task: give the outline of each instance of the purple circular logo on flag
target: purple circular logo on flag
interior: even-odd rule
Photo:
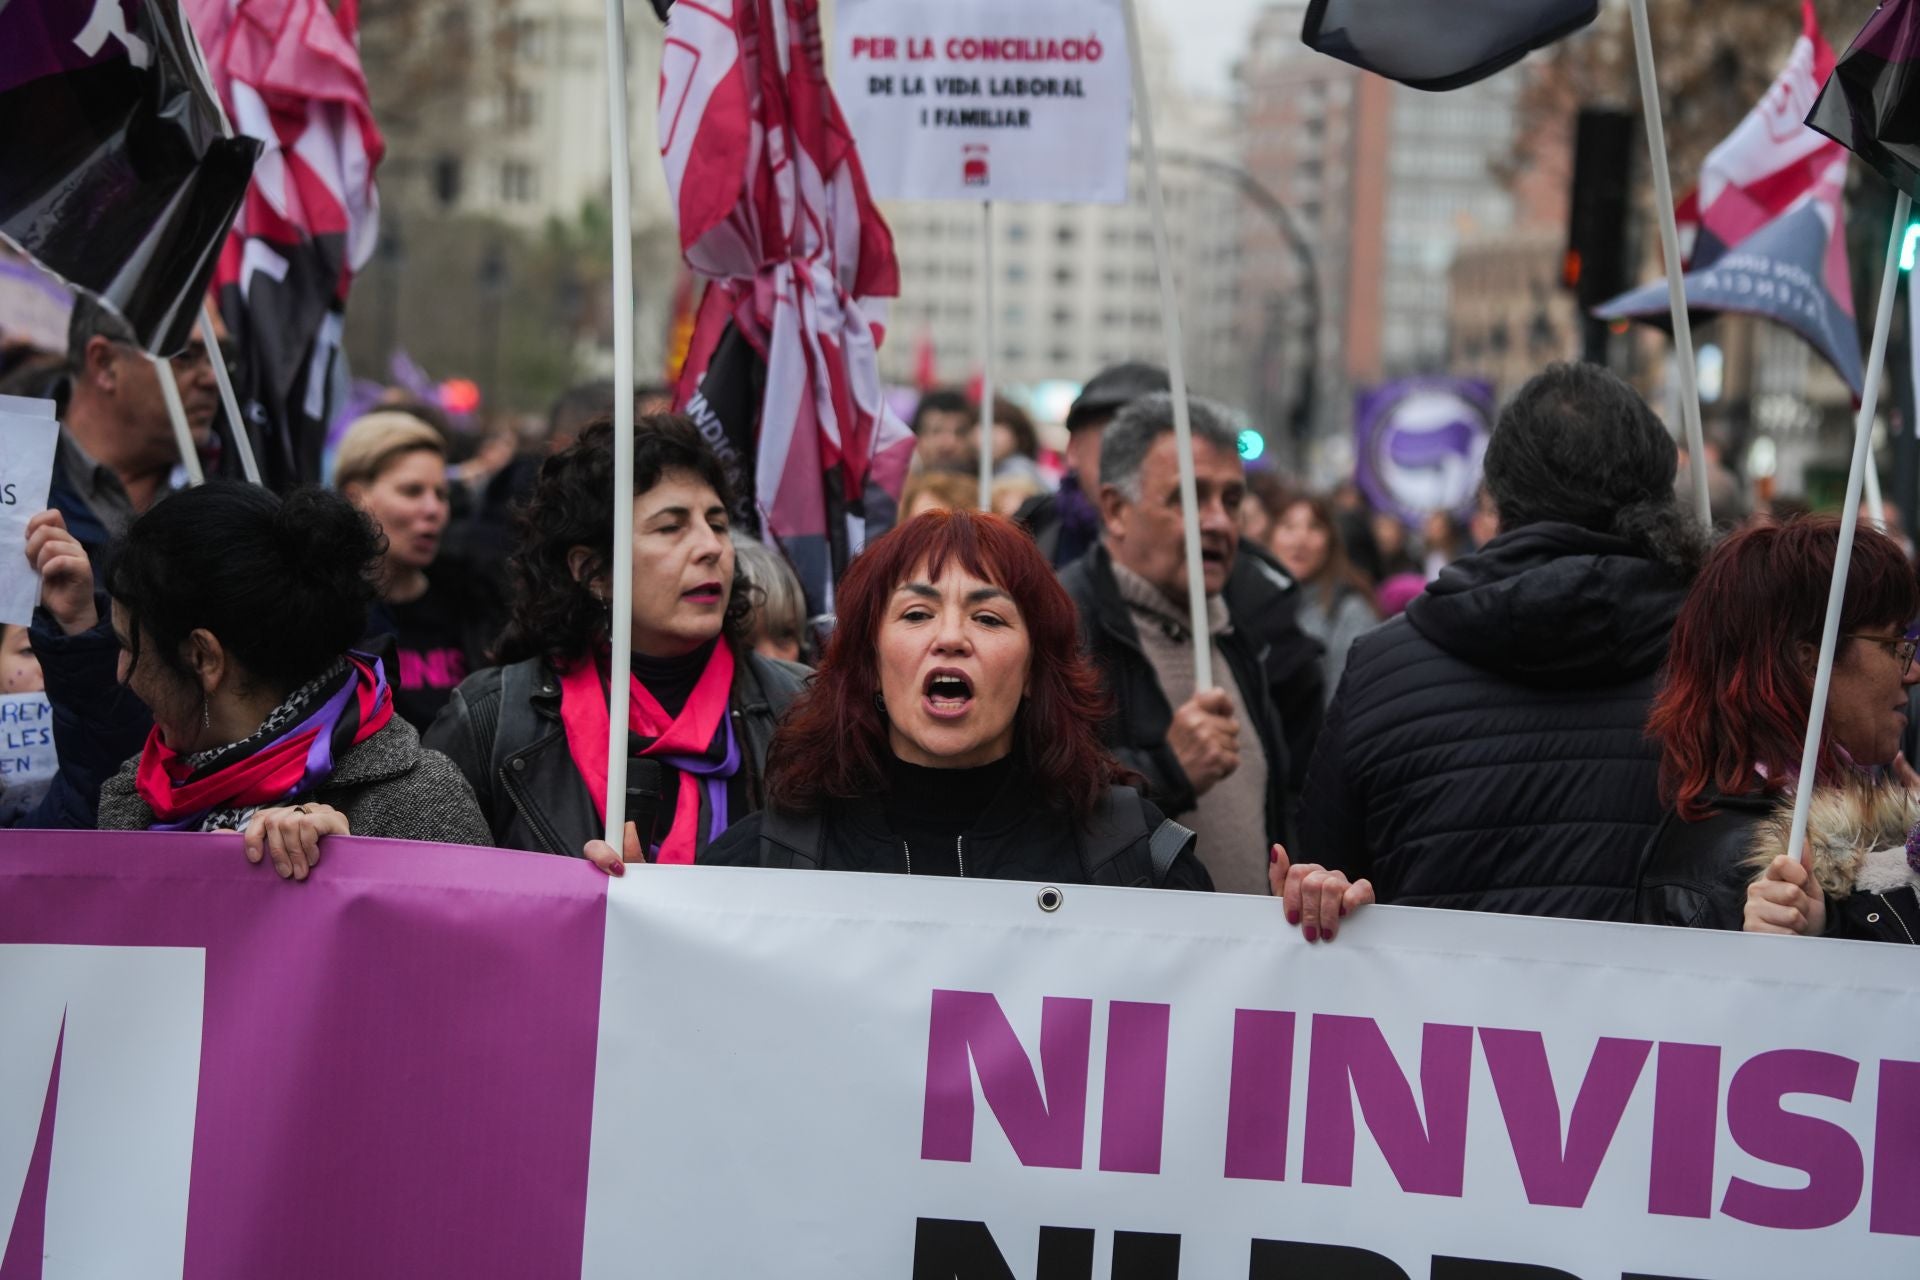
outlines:
[[[1492,388],[1484,382],[1456,378],[1428,377],[1396,380],[1356,397],[1356,482],[1377,509],[1393,513],[1411,525],[1438,509],[1464,517],[1471,511],[1494,414]]]

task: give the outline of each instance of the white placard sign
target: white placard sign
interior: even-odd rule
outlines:
[[[583,1270],[593,1280],[665,1276],[982,1280],[1491,1280],[1748,1280],[1920,1276],[1920,992],[1912,947],[1396,908],[1363,908],[1330,945],[1307,944],[1268,899],[1074,887],[1048,912],[1032,884],[831,873],[637,866],[609,887]]]
[[[1132,93],[1124,14],[1120,0],[941,0],[840,0],[836,16],[835,92],[858,144],[861,161],[875,194],[881,198],[1121,203],[1127,199]]]
[[[29,624],[40,594],[40,579],[26,559],[26,525],[30,517],[46,508],[60,430],[53,401],[0,396],[0,623]]]

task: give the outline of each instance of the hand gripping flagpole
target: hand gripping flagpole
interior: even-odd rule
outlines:
[[[611,183],[614,359],[614,436],[612,562],[610,573],[610,699],[605,839],[617,853],[623,850],[630,708],[633,535],[634,383],[633,320],[634,298],[631,222],[631,162],[628,139],[627,68],[623,0],[605,0]]]
[[[1712,527],[1695,355],[1685,294],[1684,277],[1658,87],[1656,80],[1646,0],[1631,0],[1633,33],[1644,118],[1648,136],[1655,193],[1654,200],[1668,280],[1680,400],[1695,505],[1704,526]]]
[[[1788,856],[1799,861],[1803,857],[1811,797],[1814,787],[1844,599],[1865,474],[1870,462],[1872,432],[1890,332],[1901,243],[1912,208],[1912,197],[1902,190],[1897,199],[1877,307],[1862,397],[1856,421],[1854,444],[1804,744],[1796,783]]]
[[[1179,470],[1191,628],[1195,652],[1195,691],[1215,688],[1200,541],[1197,494],[1180,312],[1172,265],[1164,197],[1152,124],[1152,106],[1145,73],[1137,12],[1137,0],[1124,0],[1135,102],[1134,116],[1139,126],[1161,300]]]
[[[994,292],[992,235],[993,231],[992,202],[989,198],[981,203],[982,270],[983,274],[982,305],[982,382],[979,411],[979,483],[978,506],[983,511],[992,511],[991,488],[994,470],[993,457],[993,437],[995,386],[994,371]]]

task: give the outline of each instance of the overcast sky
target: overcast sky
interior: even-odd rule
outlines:
[[[1151,11],[1176,43],[1177,60],[1183,82],[1194,91],[1219,94],[1227,91],[1229,70],[1240,56],[1255,16],[1263,6],[1263,0],[1147,0]]]

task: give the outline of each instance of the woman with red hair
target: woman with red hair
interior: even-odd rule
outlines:
[[[1095,670],[1081,652],[1073,604],[1030,537],[1006,518],[968,511],[925,513],[876,541],[854,561],[837,591],[837,627],[816,679],[777,731],[769,756],[766,809],[735,824],[699,858],[702,863],[813,868],[1207,890],[1211,880],[1193,852],[1193,836],[1126,784],[1130,777],[1097,738],[1106,707]],[[1277,848],[1269,862],[1294,914],[1331,938],[1340,915],[1371,898],[1370,886],[1312,866],[1288,867]]]
[[[1746,528],[1719,545],[1694,584],[1674,626],[1666,685],[1652,706],[1647,733],[1662,746],[1661,788],[1669,813],[1651,844],[1639,887],[1637,915],[1641,922],[1740,930],[1755,855],[1785,844],[1781,813],[1790,815],[1838,540],[1838,520],[1812,517]],[[1920,779],[1898,752],[1909,708],[1908,686],[1919,680],[1910,625],[1920,611],[1920,580],[1896,543],[1864,525],[1854,540],[1815,783],[1821,826],[1810,832],[1810,847],[1838,850],[1865,837],[1865,811],[1896,782],[1920,787]],[[1844,897],[1856,886],[1843,876],[1827,886]]]

